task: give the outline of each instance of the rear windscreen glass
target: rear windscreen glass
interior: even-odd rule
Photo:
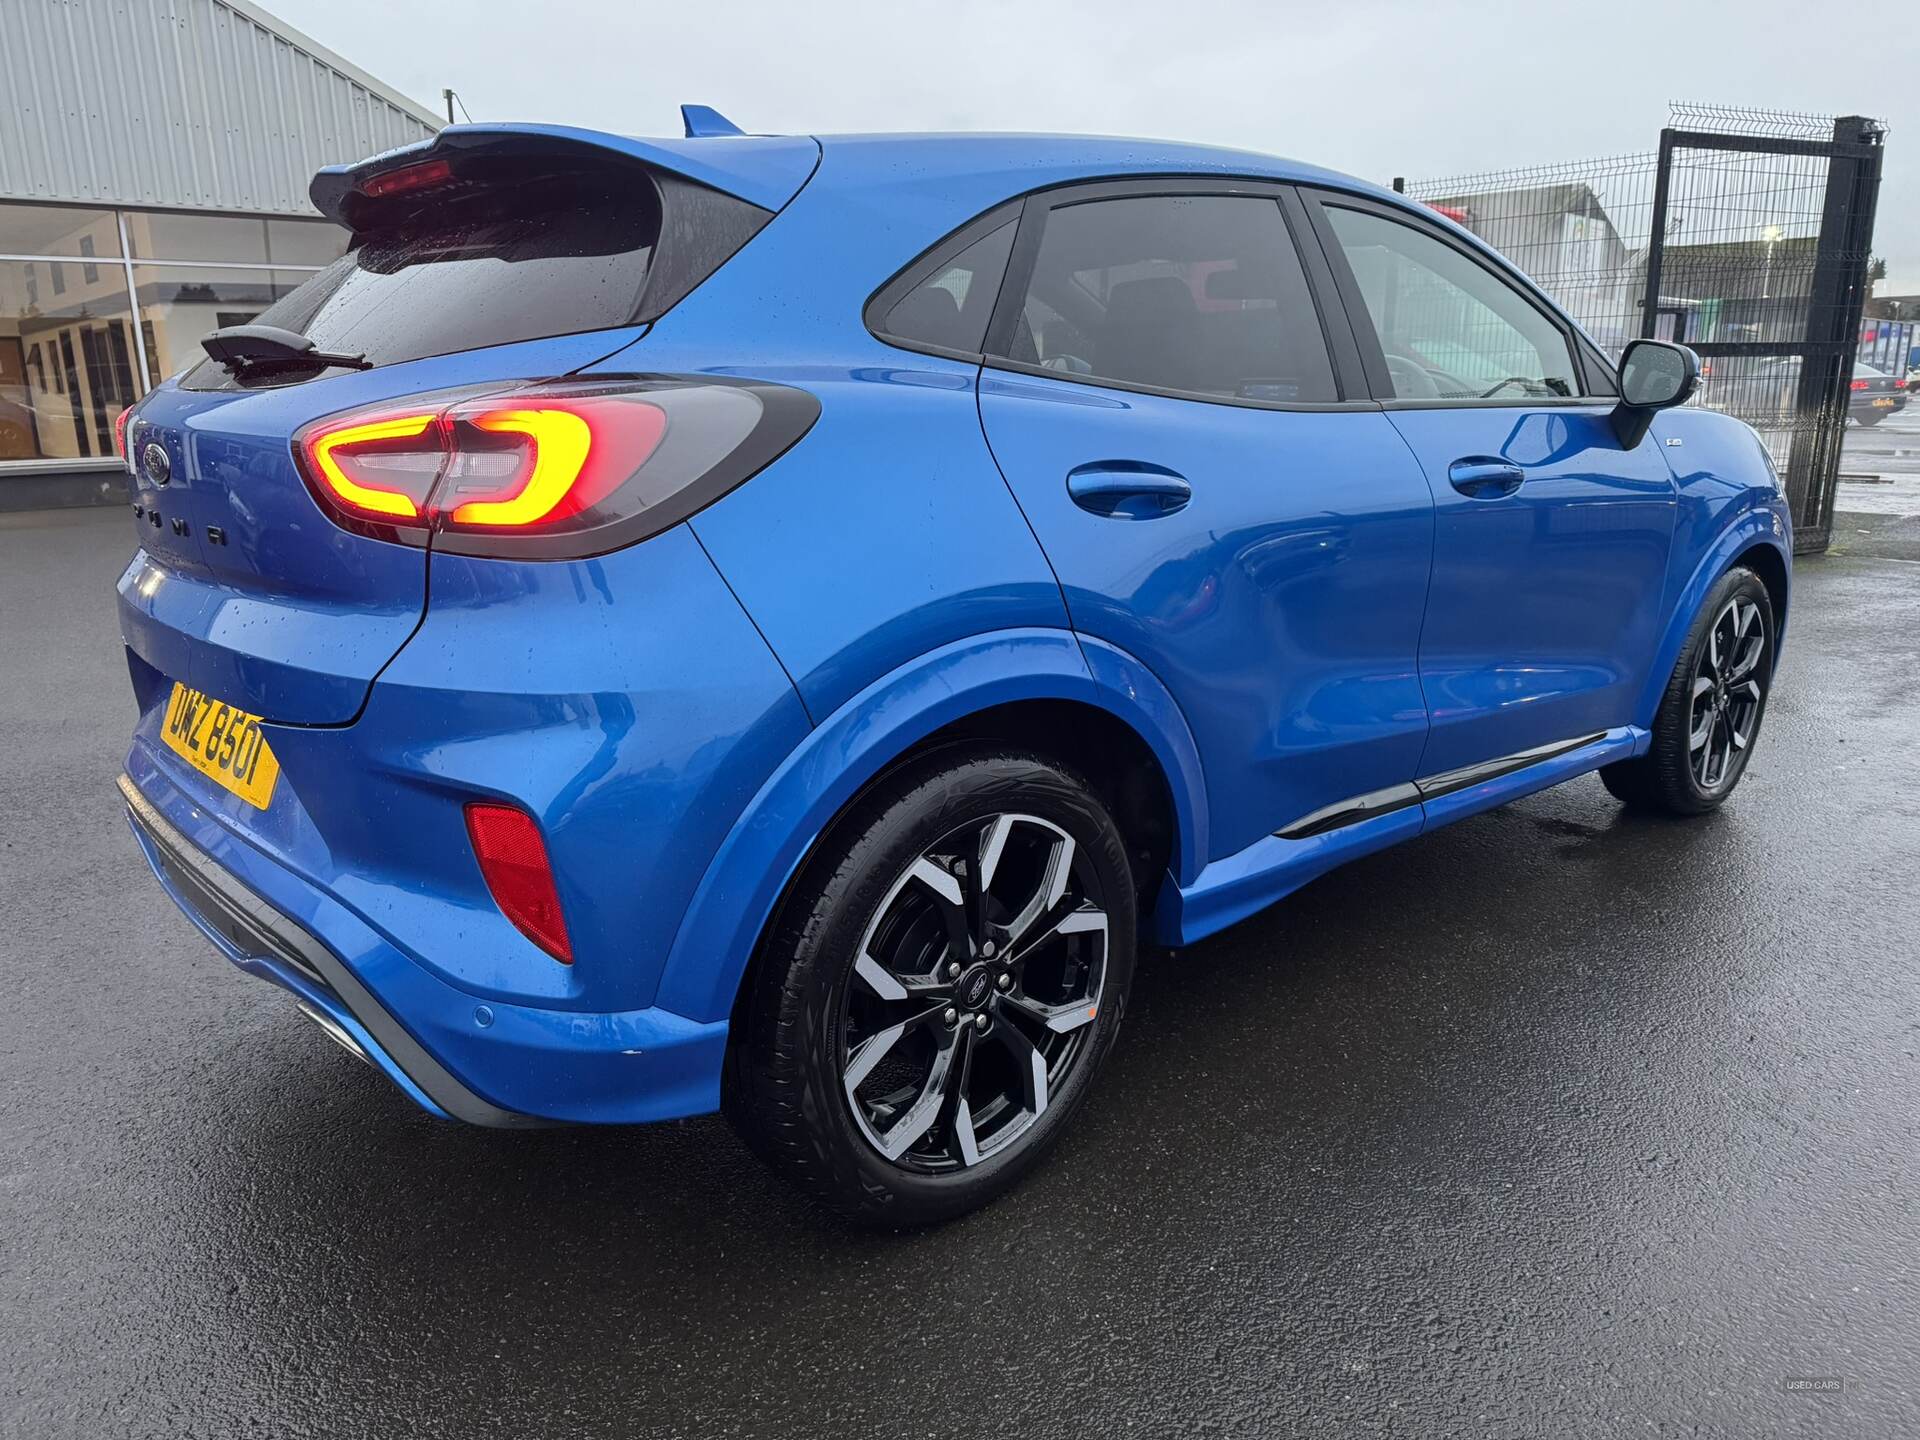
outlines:
[[[363,355],[375,366],[514,342],[620,326],[635,319],[661,232],[660,196],[650,178],[637,173],[606,183],[565,183],[494,189],[418,213],[399,225],[361,236],[347,253],[253,319],[305,335],[320,351]],[[218,388],[230,382],[224,369],[207,361],[188,382],[196,388]]]

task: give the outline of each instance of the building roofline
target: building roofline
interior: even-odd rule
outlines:
[[[219,4],[231,9],[296,47],[425,125],[438,129],[446,123],[438,114],[357,66],[251,0],[215,0]]]

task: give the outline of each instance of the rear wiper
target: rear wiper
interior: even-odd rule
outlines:
[[[211,358],[236,376],[244,370],[301,367],[337,367],[361,370],[373,367],[364,354],[347,355],[318,350],[310,338],[275,326],[255,324],[222,327],[203,338],[202,347]]]

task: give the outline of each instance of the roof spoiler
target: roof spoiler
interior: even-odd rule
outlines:
[[[329,166],[316,173],[309,187],[310,200],[322,216],[353,229],[354,211],[378,193],[428,187],[457,169],[461,155],[550,154],[557,150],[578,150],[641,163],[772,211],[782,208],[805,185],[819,162],[819,144],[809,136],[746,136],[708,107],[684,106],[688,139],[641,139],[564,126],[533,124],[450,125],[432,138],[382,153],[350,165]],[[384,177],[388,185],[367,187]],[[722,144],[709,137],[726,136]]]

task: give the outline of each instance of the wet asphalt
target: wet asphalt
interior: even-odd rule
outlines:
[[[1355,864],[1206,945],[1147,958],[1125,1034],[1093,1101],[1041,1172],[989,1210],[929,1234],[871,1237],[828,1222],[759,1169],[718,1119],[627,1131],[483,1132],[434,1123],[333,1046],[278,993],[229,969],[164,899],[138,859],[111,787],[132,713],[109,592],[133,540],[114,509],[0,518],[0,1435],[15,1437],[816,1435],[1916,1436],[1920,1415],[1920,564],[1859,556],[1803,562],[1784,669],[1752,768],[1726,811],[1693,824],[1628,818],[1590,777]],[[1788,1393],[1787,1376],[1841,1376],[1841,1396]]]

